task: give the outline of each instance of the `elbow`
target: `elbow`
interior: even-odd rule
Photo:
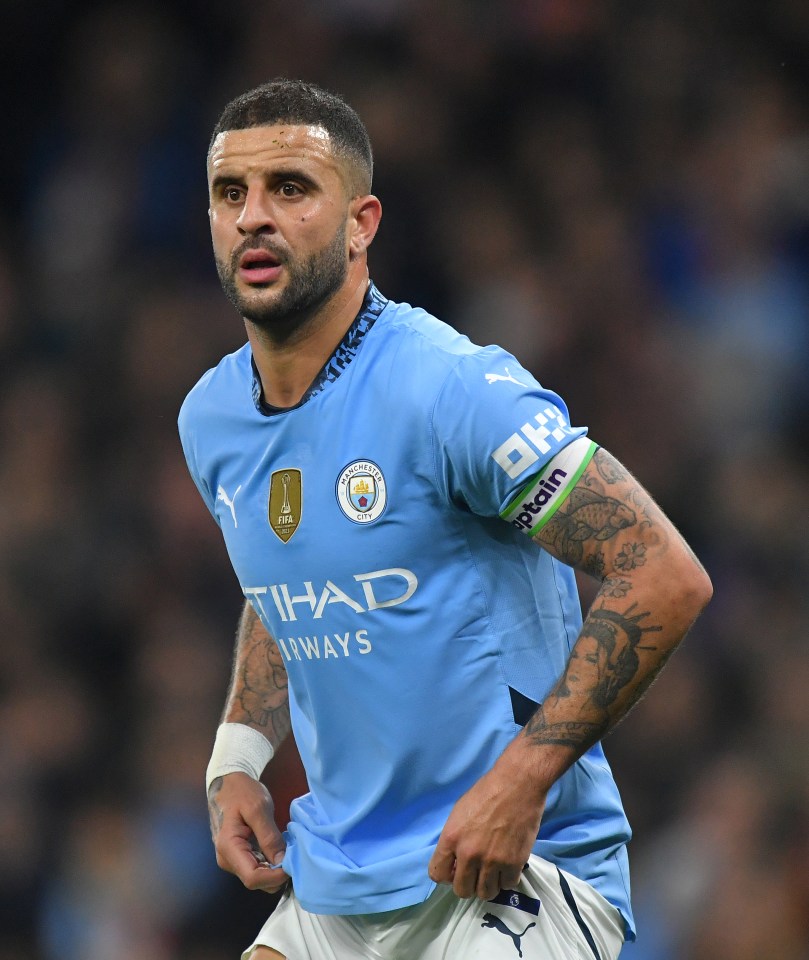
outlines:
[[[692,623],[701,614],[712,598],[713,594],[713,585],[706,571],[697,562],[693,562],[680,578],[680,585],[678,605],[686,618]]]

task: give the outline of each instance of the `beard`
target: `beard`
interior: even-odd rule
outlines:
[[[292,259],[286,250],[260,238],[254,238],[240,245],[226,262],[216,257],[216,266],[222,288],[227,297],[243,317],[266,331],[288,336],[314,314],[344,283],[348,270],[345,235],[346,218],[336,232],[334,238],[322,249],[303,259]],[[241,292],[236,281],[239,261],[247,249],[264,249],[273,254],[284,267],[287,274],[287,283],[278,297],[271,301],[263,300],[259,294],[253,295]]]

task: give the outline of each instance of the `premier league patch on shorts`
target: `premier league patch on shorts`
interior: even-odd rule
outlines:
[[[541,905],[541,901],[526,894],[515,890],[504,889],[487,902],[509,906],[527,913],[538,916]]]
[[[341,472],[336,485],[336,495],[341,510],[349,520],[359,524],[369,523],[379,518],[384,511],[387,501],[387,492],[385,479],[379,467],[371,461],[359,460],[350,464]]]

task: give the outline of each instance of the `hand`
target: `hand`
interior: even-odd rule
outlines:
[[[490,900],[502,889],[510,889],[516,886],[536,840],[544,807],[544,795],[537,801],[536,791],[528,788],[524,780],[512,770],[496,765],[459,799],[453,808],[442,832],[428,868],[429,875],[435,882],[451,884],[456,895],[462,898],[478,897],[482,900]]]
[[[279,864],[285,852],[285,843],[274,819],[274,806],[269,792],[263,784],[244,773],[236,772],[218,778],[211,783],[208,798],[209,813],[217,863],[221,868],[236,875],[248,889],[274,893],[283,887],[290,878],[280,867],[272,868],[271,864]]]

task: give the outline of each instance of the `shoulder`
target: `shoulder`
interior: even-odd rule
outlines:
[[[232,394],[241,392],[245,389],[249,392],[252,381],[252,369],[250,363],[250,344],[245,344],[237,350],[223,357],[216,366],[205,372],[188,392],[180,409],[180,421],[201,412]]]
[[[471,418],[488,424],[495,430],[511,422],[513,418],[523,416],[516,426],[535,416],[568,418],[567,406],[556,393],[546,388],[509,352],[496,344],[480,345],[427,311],[409,304],[389,301],[378,320],[374,361],[370,366],[377,371],[382,389],[398,403],[405,403],[428,416],[433,429],[442,434],[457,433],[459,425]]]
[[[226,409],[223,404],[231,403],[234,397],[251,397],[252,374],[249,345],[246,344],[238,350],[223,357],[217,365],[204,373],[188,393],[180,409],[178,421],[181,435],[184,435],[200,423],[206,421],[212,413]]]
[[[426,310],[409,304],[389,301],[378,322],[379,343],[391,365],[398,368],[397,386],[404,390],[410,382],[419,390],[435,395],[456,379],[468,379],[472,385],[478,380],[485,384],[485,371],[492,369],[505,358],[516,364],[513,357],[496,345],[481,346]]]

